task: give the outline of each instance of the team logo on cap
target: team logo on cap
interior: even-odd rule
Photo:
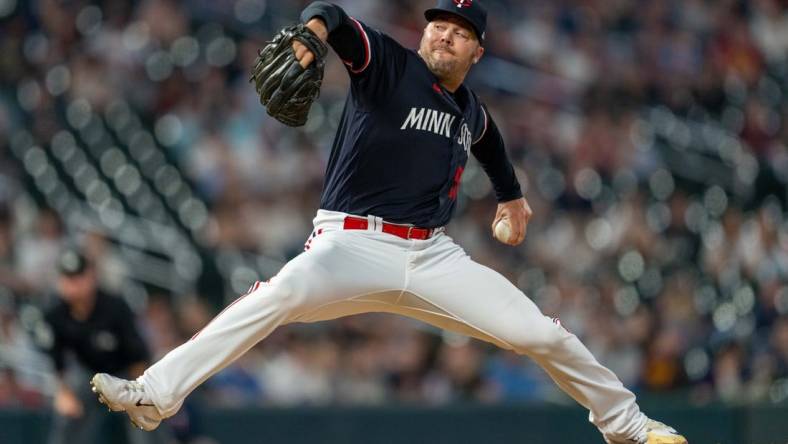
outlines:
[[[453,0],[454,2],[457,6],[457,8],[461,8],[470,7],[472,3],[472,0]]]

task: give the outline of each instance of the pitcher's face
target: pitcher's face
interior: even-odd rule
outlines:
[[[420,44],[419,53],[425,61],[429,68],[439,79],[463,76],[469,71],[470,67],[480,59],[484,51],[479,42],[473,30],[467,22],[450,14],[441,14],[426,25]]]

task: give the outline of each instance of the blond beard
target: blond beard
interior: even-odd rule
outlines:
[[[422,57],[430,70],[439,80],[453,79],[462,77],[467,73],[472,63],[469,60],[463,67],[460,60],[436,60],[430,51]]]

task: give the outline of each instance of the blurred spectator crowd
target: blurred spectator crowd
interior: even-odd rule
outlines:
[[[641,394],[678,392],[692,403],[787,402],[788,384],[788,1],[674,0],[651,2],[632,0],[485,1],[490,10],[485,57],[467,81],[486,102],[500,128],[534,214],[525,244],[515,249],[495,243],[489,231],[495,204],[488,178],[472,161],[463,178],[459,210],[448,231],[474,258],[508,276],[551,317],[557,317],[632,389]],[[185,340],[256,279],[265,279],[301,250],[317,206],[325,166],[347,88],[347,74],[334,56],[329,64],[321,96],[305,128],[293,130],[267,117],[248,81],[248,69],[267,36],[298,17],[305,1],[247,0],[122,1],[0,0],[0,407],[44,407],[51,392],[48,364],[34,345],[44,333],[40,309],[51,300],[55,256],[65,242],[79,242],[98,265],[102,283],[130,301],[157,358]],[[372,314],[325,323],[282,327],[201,389],[227,406],[324,403],[566,401],[543,372],[525,358],[401,318]],[[416,47],[430,0],[378,1],[340,1],[350,14],[391,34],[407,47]],[[172,265],[181,281],[168,287],[140,265],[140,253]],[[160,227],[136,238],[132,227]],[[171,252],[190,251],[197,259]]]

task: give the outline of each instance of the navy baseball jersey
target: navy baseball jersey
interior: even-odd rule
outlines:
[[[463,84],[453,93],[443,88],[416,51],[405,48],[390,37],[345,14],[341,8],[322,2],[315,2],[304,10],[301,19],[305,22],[318,15],[326,22],[329,33],[328,41],[345,64],[351,79],[351,85],[329,160],[320,207],[324,209],[360,215],[374,215],[390,221],[431,228],[447,224],[454,210],[461,176],[471,149],[483,139],[487,139],[485,151],[504,153],[494,163],[481,161],[493,179],[499,201],[511,200],[522,196],[511,166],[506,158],[500,136],[483,105],[470,89]]]

